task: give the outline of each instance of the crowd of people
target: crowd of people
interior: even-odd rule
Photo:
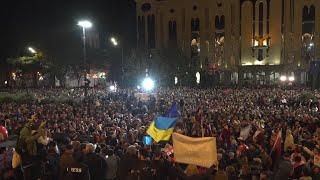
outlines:
[[[272,88],[215,89],[202,89],[184,88],[158,89],[146,100],[137,98],[133,89],[113,91],[90,89],[88,97],[84,97],[81,89],[58,89],[35,90],[31,91],[39,100],[26,103],[13,102],[0,104],[0,123],[8,129],[10,136],[17,135],[17,141],[14,150],[5,146],[1,150],[0,178],[13,179],[61,179],[94,180],[157,179],[161,180],[174,179],[231,179],[259,179],[263,180],[272,179],[278,180],[291,179],[320,179],[320,108],[319,104],[320,92],[301,88],[293,89]],[[219,163],[209,169],[175,162],[171,141],[149,144],[144,143],[143,138],[146,134],[146,130],[155,117],[166,113],[173,102],[179,104],[180,116],[174,131],[193,137],[216,137]],[[75,101],[64,103],[41,102],[46,97],[59,97],[62,93]],[[247,129],[249,134],[245,136],[241,136],[243,129]],[[311,94],[314,98],[302,98],[304,94]],[[281,144],[280,149],[275,148],[277,144]]]

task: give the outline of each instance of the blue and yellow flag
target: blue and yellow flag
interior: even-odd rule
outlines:
[[[174,127],[177,121],[177,117],[181,116],[180,115],[180,113],[178,109],[178,105],[174,102],[171,107],[165,115],[165,117],[158,117],[152,122],[147,131],[147,135],[148,133],[156,142],[163,141],[167,141],[170,139],[172,132],[173,134]]]
[[[164,129],[166,130],[159,129],[157,128],[155,124],[156,124],[154,120],[149,127],[147,131],[147,135],[148,133],[154,140],[154,141],[158,142],[163,141],[168,141],[170,139],[171,135],[173,132],[174,128]]]
[[[174,128],[175,125],[177,121],[177,118],[161,117],[157,117],[155,121],[153,122],[155,122],[155,126],[159,129],[164,130],[172,128]]]

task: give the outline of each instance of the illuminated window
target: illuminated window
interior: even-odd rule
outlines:
[[[267,46],[267,39],[266,39],[264,40],[263,41],[263,46]]]

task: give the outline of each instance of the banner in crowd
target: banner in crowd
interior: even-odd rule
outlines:
[[[245,140],[249,137],[251,129],[252,129],[252,126],[250,125],[247,126],[241,129],[240,136],[243,140]]]
[[[134,96],[141,101],[146,101],[150,100],[151,95],[152,96],[156,97],[156,94],[152,93],[135,93]]]
[[[180,163],[191,164],[203,167],[209,168],[213,165],[218,165],[217,154],[216,139],[215,137],[193,138],[176,133],[173,133],[172,138],[173,136],[173,144],[175,161]]]

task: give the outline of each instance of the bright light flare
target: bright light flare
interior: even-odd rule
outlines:
[[[144,79],[142,83],[143,90],[144,88],[146,91],[150,91],[154,88],[155,84],[153,80],[150,78],[148,77]]]
[[[199,84],[200,84],[200,80],[201,76],[199,72],[197,72],[196,75],[196,83]]]
[[[109,88],[111,92],[112,91],[115,92],[116,91],[116,87],[113,85],[112,84]]]
[[[91,28],[92,27],[92,23],[90,21],[86,20],[81,20],[83,21],[79,21],[77,25],[83,28]]]
[[[111,36],[110,40],[114,46],[118,46],[118,42],[117,42],[116,38],[112,37]]]
[[[31,53],[35,54],[36,52],[34,48],[30,47],[28,47],[28,49]]]
[[[281,76],[280,79],[280,81],[285,82],[283,81],[287,81],[287,76]]]
[[[296,79],[294,78],[296,77],[292,76],[287,79],[291,82],[292,82]]]

